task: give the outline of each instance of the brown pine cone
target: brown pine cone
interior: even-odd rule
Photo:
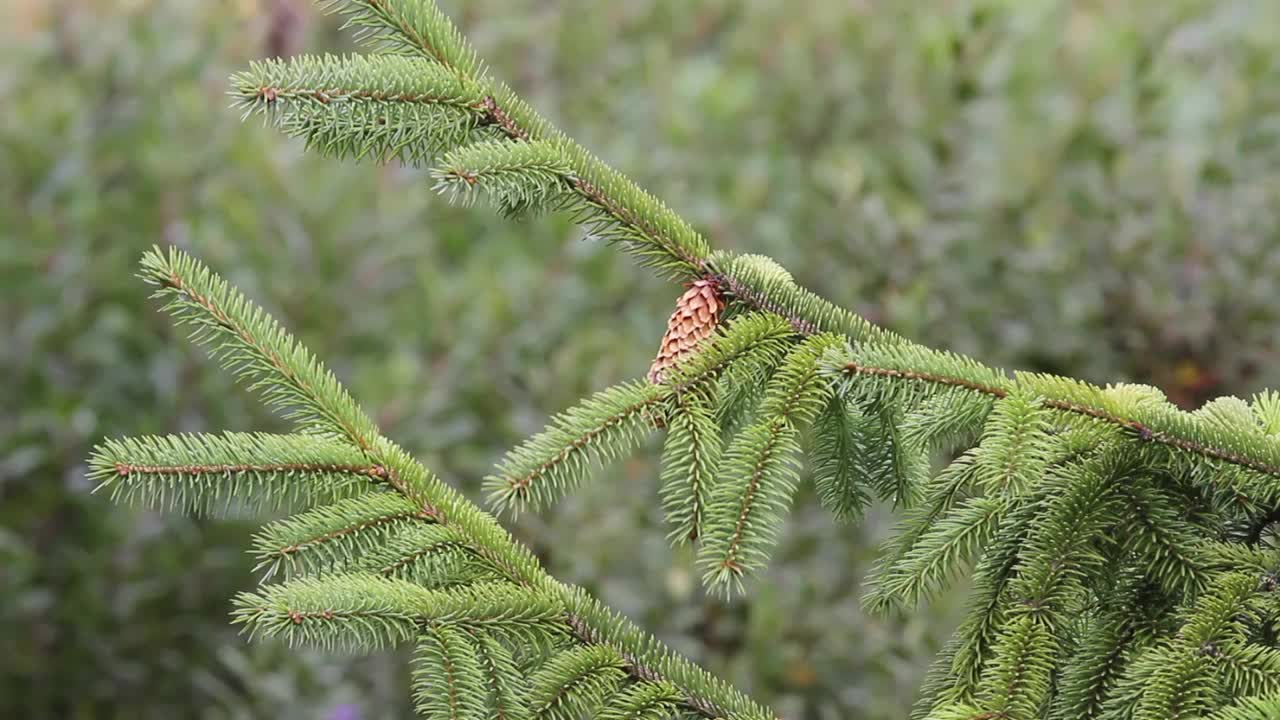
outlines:
[[[675,366],[692,355],[699,344],[713,333],[719,321],[724,305],[714,281],[702,279],[692,282],[677,301],[675,310],[670,318],[657,355],[648,373],[648,379],[655,384],[662,382],[666,370]]]

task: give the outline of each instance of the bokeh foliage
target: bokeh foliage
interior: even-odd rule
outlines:
[[[227,110],[225,76],[255,57],[345,46],[333,23],[301,0],[100,0],[46,4],[15,0],[0,9],[0,367],[10,406],[0,428],[0,717],[100,717],[345,717],[408,713],[398,661],[359,665],[242,644],[225,622],[233,592],[250,584],[247,526],[132,513],[89,494],[80,460],[100,435],[272,426],[270,421],[165,323],[132,273],[142,249],[160,241],[189,248],[272,311],[336,370],[389,433],[470,494],[501,453],[579,397],[647,368],[676,293],[553,216],[512,223],[435,199],[425,172],[326,161]],[[1280,208],[1280,4],[1259,0],[1098,3],[978,0],[952,4],[745,0],[638,0],[634,2],[476,0],[446,3],[483,56],[554,121],[703,228],[715,246],[772,254],[810,287],[917,340],[1007,366],[1060,371],[1096,381],[1153,381],[1182,403],[1280,385],[1275,343]],[[608,469],[587,491],[515,527],[558,577],[577,583],[788,717],[900,717],[956,611],[953,602],[901,621],[866,617],[855,598],[890,513],[859,527],[833,527],[812,497],[803,497],[768,576],[747,601],[726,605],[701,594],[691,558],[666,548],[654,464],[646,458]]]

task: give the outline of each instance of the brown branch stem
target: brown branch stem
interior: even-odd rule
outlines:
[[[387,481],[391,475],[387,469],[378,465],[361,465],[302,463],[253,464],[220,464],[154,465],[117,462],[114,467],[118,476],[125,477],[137,474],[176,475],[223,475],[241,473],[266,473],[283,472],[348,474],[368,477]]]
[[[292,99],[297,98],[316,101],[325,104],[338,100],[352,100],[431,105],[450,105],[469,108],[478,113],[487,109],[481,104],[451,96],[402,92],[395,93],[377,90],[341,88],[340,87],[316,88],[281,87],[268,85],[255,88],[252,97],[271,105],[281,99]]]

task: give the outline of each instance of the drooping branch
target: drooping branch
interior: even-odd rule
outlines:
[[[1192,438],[1177,435],[1173,429],[1158,429],[1151,424],[1127,417],[1106,408],[1062,398],[1046,397],[1041,400],[1045,407],[1058,411],[1094,419],[1128,431],[1135,440],[1155,443],[1177,450],[1191,453],[1268,475],[1280,478],[1280,464],[1271,458],[1280,455],[1280,445],[1269,438],[1255,446],[1266,455],[1262,457],[1252,456],[1244,451],[1220,447]],[[906,369],[870,366],[854,362],[845,362],[839,366],[839,371],[846,376],[874,376],[894,381],[915,382],[957,388],[1001,399],[1008,397],[1010,392],[1007,388],[975,382],[964,378]],[[1194,427],[1200,423],[1189,414],[1181,413],[1185,425]],[[1166,411],[1166,417],[1178,411],[1171,408]],[[1101,394],[1102,389],[1094,388]]]
[[[797,437],[800,428],[812,422],[828,398],[826,382],[819,373],[818,358],[839,342],[834,336],[823,335],[810,338],[792,351],[767,387],[755,422],[738,434],[726,449],[716,483],[710,494],[699,561],[707,583],[726,591],[738,584],[746,573],[760,570],[776,538],[777,528],[798,482],[796,459],[800,449]]]

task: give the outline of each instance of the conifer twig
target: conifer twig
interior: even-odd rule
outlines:
[[[594,645],[633,659],[626,664],[637,679],[671,684],[680,690],[683,705],[712,718],[764,718],[773,716],[729,687],[714,681],[625,622],[609,615],[577,591],[546,574],[527,549],[519,545],[493,520],[382,435],[332,374],[265,313],[200,264],[174,248],[165,254],[154,248],[143,260],[144,277],[159,285],[167,308],[192,329],[195,341],[211,345],[211,353],[304,429],[320,432],[315,436],[250,436],[274,455],[297,448],[333,454],[335,441],[368,460],[364,463],[345,462],[151,462],[150,457],[191,456],[187,445],[147,441],[108,442],[94,457],[94,473],[116,492],[141,469],[212,468],[221,476],[330,470],[386,482],[418,509],[408,517],[455,533],[475,555],[498,571],[512,591],[453,596],[420,594],[416,587],[378,574],[337,576],[332,582],[304,578],[241,597],[240,619],[254,632],[286,635],[328,646],[359,646],[362,636],[377,647],[408,638],[425,620],[405,613],[406,603],[432,608],[462,608],[470,598],[506,618],[533,606],[505,598],[554,598],[560,605],[554,625],[571,634],[589,628]],[[396,510],[390,505],[361,511],[373,515],[363,522],[332,525],[341,518],[322,514],[286,532],[305,540],[274,547],[273,554],[288,556],[304,548],[342,542],[390,522]],[[202,441],[198,447],[243,458],[242,441]],[[394,572],[412,560],[401,559],[381,568]],[[365,507],[356,498],[346,514]],[[655,387],[642,392],[657,398],[661,391]]]
[[[1137,420],[1123,417],[1102,408],[1062,399],[1046,398],[1041,401],[1045,407],[1098,420],[1129,431],[1138,440],[1156,443],[1280,478],[1280,465],[1191,439],[1175,436],[1168,432],[1156,430]],[[958,388],[1000,399],[1008,398],[1009,391],[1000,387],[978,383],[962,378],[917,371],[863,365],[855,362],[845,362],[839,369],[845,376],[866,375],[902,381],[927,383]]]

